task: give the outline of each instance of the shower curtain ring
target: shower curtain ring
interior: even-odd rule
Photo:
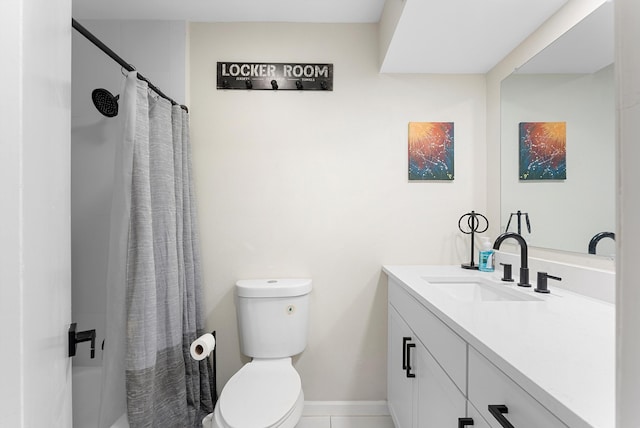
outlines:
[[[156,102],[160,97],[160,95],[158,94],[152,89],[148,87],[147,90],[148,95],[154,99]]]
[[[128,71],[123,67],[121,67],[121,73],[124,77],[128,77],[127,76]],[[136,67],[131,64],[127,64],[132,68],[132,71],[136,71]]]

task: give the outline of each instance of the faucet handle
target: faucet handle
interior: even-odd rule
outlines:
[[[549,289],[548,291],[547,279],[551,279],[560,281],[563,279],[560,277],[550,275],[546,272],[537,272],[537,280],[536,287],[533,291],[540,293],[550,293]]]
[[[501,263],[499,264],[503,266],[503,276],[500,280],[507,282],[513,282],[514,280],[512,276],[512,265],[510,264],[505,263]]]

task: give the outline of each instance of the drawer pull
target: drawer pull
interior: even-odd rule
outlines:
[[[407,341],[412,340],[411,337],[403,337],[403,353],[402,362],[403,366],[402,369],[405,370],[407,369]]]
[[[505,418],[504,414],[508,413],[508,409],[506,405],[488,405],[488,410],[500,424],[503,428],[516,428]]]
[[[410,363],[411,357],[411,349],[416,347],[416,343],[408,343],[406,346],[407,357],[406,366],[406,377],[409,378],[414,378],[416,377],[415,373],[411,373],[412,368],[411,367]]]
[[[459,418],[458,421],[458,428],[463,428],[467,426],[473,426],[474,424],[473,418],[467,418]]]

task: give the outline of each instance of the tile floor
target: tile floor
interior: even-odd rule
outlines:
[[[390,416],[306,416],[301,419],[296,428],[394,428],[394,426]]]

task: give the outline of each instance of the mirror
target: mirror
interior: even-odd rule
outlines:
[[[613,3],[608,1],[501,82],[501,232],[519,230],[531,246],[588,254],[590,240],[600,232],[615,232],[615,113]],[[597,255],[612,256],[615,252],[615,242],[607,237],[597,244]],[[560,175],[549,172],[548,165],[561,166],[564,157],[567,178],[559,179]],[[535,168],[545,171],[541,179],[530,179]],[[561,141],[564,131],[566,146],[556,145],[552,140]],[[524,122],[547,122],[546,125],[519,125]],[[565,126],[552,124],[548,122],[564,122]],[[525,179],[521,179],[521,162]],[[524,148],[521,160],[520,145]]]

